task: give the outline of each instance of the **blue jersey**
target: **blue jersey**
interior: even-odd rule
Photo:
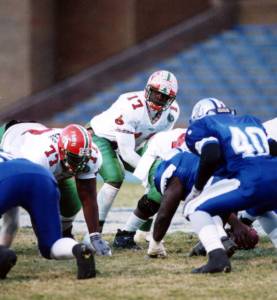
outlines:
[[[223,215],[232,212],[248,209],[255,209],[256,213],[261,213],[272,210],[277,209],[276,193],[277,195],[277,178],[276,174],[277,166],[277,158],[269,155],[269,146],[266,133],[260,121],[254,117],[248,115],[240,116],[236,116],[224,114],[205,116],[204,118],[194,121],[187,131],[186,140],[187,145],[191,151],[200,155],[203,147],[206,143],[219,143],[225,161],[222,168],[225,179],[223,179],[213,185],[208,189],[204,189],[201,195],[194,201],[188,205],[186,214],[190,213],[194,210],[202,210],[207,212],[212,215]]]
[[[194,183],[199,162],[199,158],[192,153],[188,152],[182,152],[184,153],[179,153],[172,157],[171,159],[163,161],[159,164],[155,173],[154,178],[155,185],[158,191],[163,194],[166,188],[167,181],[172,177],[178,177],[182,183],[185,191],[183,199],[188,195]]]
[[[0,215],[15,207],[22,207],[29,213],[38,241],[39,248],[42,255],[47,258],[50,258],[50,251],[54,242],[61,238],[61,229],[59,213],[59,204],[60,196],[56,181],[52,173],[38,164],[33,163],[25,159],[12,159],[6,153],[0,152]]]
[[[207,143],[219,143],[225,162],[225,169],[228,173],[236,171],[241,168],[243,168],[243,165],[253,158],[265,157],[269,157],[269,146],[267,136],[262,124],[258,119],[251,115],[236,116],[229,114],[219,114],[217,115],[207,116],[192,123],[192,125],[187,129],[186,141],[187,145],[191,151],[200,155],[203,146]]]

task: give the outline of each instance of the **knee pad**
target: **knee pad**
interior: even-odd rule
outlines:
[[[137,208],[144,214],[151,216],[155,215],[159,209],[160,205],[160,204],[157,203],[148,199],[147,196],[148,195],[143,195],[143,196],[138,202]]]

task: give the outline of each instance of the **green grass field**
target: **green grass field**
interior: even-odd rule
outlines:
[[[166,236],[165,243],[168,253],[168,258],[150,260],[145,258],[147,244],[143,245],[144,249],[140,251],[120,250],[113,250],[113,257],[96,257],[97,272],[97,278],[82,281],[76,280],[76,270],[75,261],[61,261],[47,260],[38,256],[35,238],[31,230],[27,228],[20,230],[13,247],[18,254],[18,262],[9,274],[7,279],[0,281],[1,292],[0,299],[10,300],[62,299],[70,300],[77,299],[83,300],[90,299],[224,299],[277,299],[277,289],[276,281],[277,275],[277,259],[275,250],[267,238],[262,238],[256,249],[247,251],[238,251],[232,258],[233,271],[228,274],[204,275],[190,275],[192,268],[199,266],[207,260],[203,257],[196,257],[190,258],[187,254],[196,241],[195,236],[178,232]],[[134,204],[142,189],[131,185],[125,185],[116,206],[125,205],[124,199],[129,199],[128,203]],[[106,234],[104,238],[112,243],[113,236]]]

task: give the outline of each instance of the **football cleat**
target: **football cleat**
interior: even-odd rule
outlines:
[[[16,263],[17,259],[17,257],[14,251],[4,246],[0,246],[0,279],[5,279],[8,273],[11,269]]]
[[[78,271],[77,272],[77,279],[86,279],[96,277],[95,261],[92,249],[90,248],[86,245],[82,243],[79,243],[74,246],[72,251],[75,257],[76,258]]]
[[[225,250],[221,249],[216,249],[207,254],[209,258],[209,259],[207,264],[200,267],[192,270],[193,275],[194,274],[213,273],[219,273],[221,272],[226,273],[231,272],[231,265],[229,259]]]
[[[113,244],[113,247],[117,248],[128,249],[141,250],[141,247],[138,246],[134,240],[134,238],[135,232],[130,232],[125,230],[121,230],[119,228],[115,236]]]
[[[235,252],[238,248],[237,244],[230,238],[226,236],[227,237],[223,237],[222,236],[221,241],[229,258],[233,256]]]
[[[222,237],[221,240],[222,243],[228,256],[228,257],[232,257],[235,252],[238,248],[237,244],[230,238],[228,237]],[[192,256],[206,256],[206,251],[202,243],[199,241],[193,248],[189,254],[190,258]]]

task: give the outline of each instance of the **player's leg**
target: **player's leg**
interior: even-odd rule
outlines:
[[[59,205],[60,195],[58,187],[51,177],[36,175],[28,178],[32,183],[31,187],[26,195],[23,205],[30,215],[35,234],[37,235],[39,249],[42,256],[49,259],[58,259],[56,260],[76,258],[78,270],[77,278],[80,279],[95,277],[95,263],[92,250],[87,246],[83,244],[79,244],[71,238],[61,238],[61,230],[59,210]]]
[[[77,214],[80,210],[82,206],[81,202],[79,198],[75,180],[73,177],[60,181],[59,183],[59,187],[61,195],[60,206],[62,226],[62,236],[65,237],[69,237],[73,238],[72,229],[72,224]]]
[[[5,180],[0,182],[0,188],[1,192],[0,199],[0,215],[4,214],[7,211],[11,211],[12,205],[18,205],[18,196],[16,190],[16,181],[12,180]],[[0,279],[5,279],[7,275],[11,269],[16,263],[17,259],[15,252],[11,249],[4,245],[0,245]],[[9,245],[11,241],[5,234],[2,238],[3,244],[6,244],[7,240],[8,242]],[[7,233],[4,229],[4,233]]]
[[[249,204],[243,203],[240,187],[240,182],[236,179],[232,179],[230,180],[222,180],[218,182],[206,189],[197,197],[192,201],[187,204],[184,210],[184,216],[189,219],[194,230],[205,249],[208,254],[208,263],[201,267],[193,270],[193,273],[204,273],[225,272],[229,272],[231,269],[231,265],[221,239],[221,235],[219,231],[219,221],[213,218],[214,216],[225,215],[235,210],[242,210],[241,206]]]
[[[2,215],[2,224],[0,232],[0,245],[8,247],[10,247],[16,235],[19,225],[19,208],[17,207],[13,207]]]
[[[158,204],[159,205],[161,200],[161,195],[157,190],[155,186],[154,179],[154,175],[157,168],[161,161],[160,160],[156,160],[151,167],[149,171],[148,177],[148,181],[147,196],[148,200]],[[152,214],[154,215],[150,217],[149,217],[144,224],[143,224],[138,228],[134,237],[135,243],[139,243],[143,241],[149,241],[150,239],[150,232],[153,221],[153,217],[156,212]],[[156,209],[158,210],[158,206]]]
[[[149,187],[147,190],[147,194],[144,194],[139,200],[136,209],[132,212],[123,228],[123,230],[119,229],[118,230],[114,240],[113,246],[117,248],[122,248],[137,249],[141,248],[135,243],[140,241],[135,241],[135,235],[137,230],[142,228],[142,227],[150,218],[152,223],[152,218],[158,210],[160,205],[161,196],[156,189],[152,178],[155,170],[157,166],[160,162],[158,162],[153,164],[149,173]],[[145,235],[143,237],[145,240]]]
[[[246,211],[247,215],[255,218],[259,223],[272,242],[275,247],[277,248],[277,212],[272,210],[271,211],[267,209],[267,207],[262,204],[257,207],[249,209]]]
[[[98,192],[97,199],[99,211],[99,224],[102,231],[102,229],[109,211],[118,193],[122,183],[124,179],[124,171],[111,142],[106,139],[93,135],[93,141],[98,147],[102,155],[102,165],[99,171],[99,173],[104,180],[104,184]]]

